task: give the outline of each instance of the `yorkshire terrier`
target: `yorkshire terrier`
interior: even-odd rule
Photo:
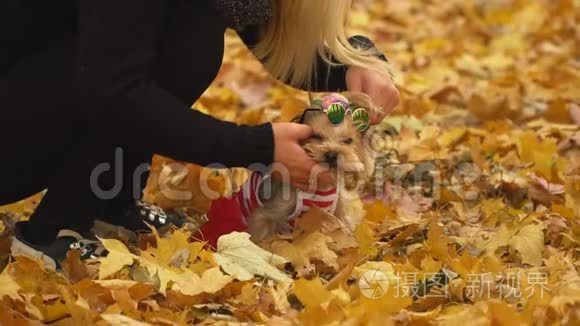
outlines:
[[[307,154],[320,164],[327,166],[336,181],[334,185],[327,187],[318,187],[312,192],[302,191],[276,178],[266,176],[254,171],[240,191],[229,198],[214,201],[208,213],[209,222],[201,230],[205,237],[212,242],[212,238],[234,230],[250,232],[254,242],[260,242],[276,234],[283,234],[291,232],[294,219],[312,207],[316,206],[334,215],[352,230],[365,217],[359,193],[373,174],[374,166],[374,156],[366,136],[373,135],[373,127],[369,128],[369,114],[377,110],[367,96],[362,94],[345,93],[344,96],[336,94],[329,95],[322,101],[318,103],[321,109],[308,109],[294,121],[310,125],[313,130],[312,136],[302,144]],[[331,105],[341,103],[342,108],[348,108],[342,112],[342,119],[337,120],[330,111]],[[366,127],[354,118],[360,115],[356,109],[363,107],[366,115]],[[224,228],[225,223],[229,229]]]

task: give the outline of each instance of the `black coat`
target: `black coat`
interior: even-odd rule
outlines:
[[[257,127],[241,126],[217,120],[199,112],[190,110],[190,105],[205,91],[217,74],[223,58],[225,23],[208,0],[1,0],[0,5],[0,91],[2,105],[11,110],[1,110],[2,114],[22,115],[22,120],[34,102],[30,97],[42,102],[47,119],[30,123],[45,134],[60,133],[65,140],[72,135],[62,130],[62,119],[72,130],[116,144],[136,148],[203,165],[217,162],[230,166],[246,166],[252,163],[271,164],[273,157],[273,137],[270,123]],[[320,65],[316,85],[317,90],[345,89],[345,68]],[[255,28],[250,28],[240,35],[251,46],[256,41]],[[59,124],[51,123],[51,119],[59,119]]]

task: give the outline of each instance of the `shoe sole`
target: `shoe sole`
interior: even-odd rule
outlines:
[[[15,237],[13,237],[11,247],[11,255],[14,257],[19,256],[23,256],[29,258],[33,260],[42,262],[46,268],[57,271],[57,266],[56,261],[42,252],[35,249],[29,246]]]

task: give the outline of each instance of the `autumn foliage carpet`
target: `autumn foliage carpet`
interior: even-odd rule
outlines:
[[[375,180],[363,198],[367,212],[365,222],[349,233],[334,217],[313,210],[299,220],[293,236],[272,239],[256,247],[243,232],[222,237],[217,248],[210,249],[191,238],[188,230],[143,235],[132,242],[125,238],[102,240],[111,254],[100,261],[81,262],[76,252],[70,252],[61,273],[45,270],[39,263],[22,258],[9,258],[10,235],[15,221],[27,218],[42,195],[0,209],[0,325],[52,324],[57,325],[119,325],[228,324],[251,323],[278,325],[408,325],[580,325],[580,315],[580,69],[580,0],[446,0],[359,1],[351,17],[351,32],[370,36],[392,61],[395,79],[401,90],[402,104],[383,124],[390,132],[384,135]],[[272,120],[287,121],[307,105],[308,95],[274,82],[233,34],[227,35],[225,63],[214,84],[194,107],[225,120],[254,124]],[[208,199],[200,195],[177,203],[163,198],[155,185],[172,176],[167,158],[156,157],[146,198],[163,206],[202,212]],[[214,172],[211,187],[225,195],[243,181],[244,171]],[[191,188],[196,180],[180,179],[173,186]],[[202,169],[189,165],[194,179]]]

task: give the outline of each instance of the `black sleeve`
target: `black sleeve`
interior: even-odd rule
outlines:
[[[80,0],[79,22],[78,77],[78,87],[90,126],[99,128],[116,142],[125,145],[134,146],[177,159],[199,164],[221,163],[227,166],[247,166],[252,163],[270,164],[273,159],[273,132],[270,124],[255,127],[241,126],[221,121],[190,109],[190,103],[185,103],[161,86],[152,76],[167,17],[169,0]]]
[[[332,58],[333,64],[330,64],[320,57],[318,57],[316,67],[316,73],[313,81],[311,81],[312,88],[308,90],[305,85],[301,87],[301,89],[318,92],[327,91],[331,92],[342,91],[346,91],[346,74],[348,67]],[[247,46],[251,49],[259,42],[259,26],[249,26],[242,31],[238,31],[238,34]],[[376,49],[374,43],[366,37],[358,35],[349,38],[349,43],[356,48],[367,49]],[[385,56],[377,50],[376,55],[381,59],[387,61]]]

